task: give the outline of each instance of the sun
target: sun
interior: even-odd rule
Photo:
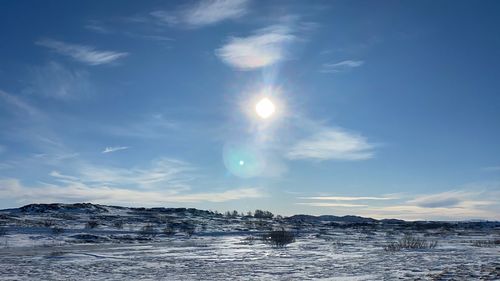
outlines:
[[[273,115],[275,111],[275,106],[272,102],[272,101],[267,98],[262,98],[255,106],[255,108],[257,115],[263,119],[266,119]]]

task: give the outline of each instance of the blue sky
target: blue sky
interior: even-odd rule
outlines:
[[[285,215],[300,213],[345,215],[352,214],[379,218],[428,219],[499,219],[500,207],[500,39],[497,1],[293,1],[208,0],[197,1],[1,1],[0,8],[0,209],[35,202],[88,202],[134,206],[184,206],[223,211],[235,209],[243,211],[261,208]],[[263,97],[271,101],[276,111],[268,118],[261,118],[254,109]]]

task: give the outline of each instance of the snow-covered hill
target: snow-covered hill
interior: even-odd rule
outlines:
[[[188,208],[134,208],[79,203],[75,204],[31,204],[16,209],[0,210],[0,280],[40,280],[41,275],[46,280],[314,280],[500,280],[500,266],[500,224],[496,222],[407,222],[399,220],[378,220],[353,216],[320,216],[298,215],[283,218],[264,211],[243,215],[236,212],[221,213]],[[282,229],[294,237],[285,248],[277,248],[266,242],[272,230]],[[415,244],[421,243],[424,247],[407,248],[402,244],[409,236]],[[424,246],[437,243],[436,247]]]

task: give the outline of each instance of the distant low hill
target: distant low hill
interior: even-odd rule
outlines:
[[[468,221],[454,222],[432,221],[406,221],[398,219],[384,219],[378,220],[373,218],[350,215],[343,216],[327,215],[314,216],[312,215],[300,214],[287,217],[275,217],[271,212],[258,210],[252,215],[246,215],[240,214],[236,211],[223,214],[216,212],[191,208],[170,208],[160,207],[152,208],[112,206],[89,203],[82,203],[66,204],[62,203],[40,204],[27,204],[19,208],[0,210],[0,214],[16,214],[33,215],[66,214],[70,215],[84,214],[88,216],[97,215],[107,217],[114,217],[134,215],[137,219],[141,217],[146,218],[157,215],[167,215],[171,214],[181,217],[188,217],[211,218],[220,220],[238,217],[243,219],[247,218],[269,220],[276,222],[282,222],[288,225],[304,225],[302,224],[345,227],[394,225],[402,227],[420,228],[424,229],[443,228],[454,228],[458,227],[467,228],[500,227],[500,222],[482,221]]]

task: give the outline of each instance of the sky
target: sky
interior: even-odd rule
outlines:
[[[220,211],[265,209],[282,215],[305,214],[357,215],[378,218],[397,218],[411,220],[500,220],[500,24],[499,1],[260,1],[256,0],[124,1],[20,1],[0,1],[0,208],[10,208],[36,202],[85,202],[129,206],[192,207]]]

